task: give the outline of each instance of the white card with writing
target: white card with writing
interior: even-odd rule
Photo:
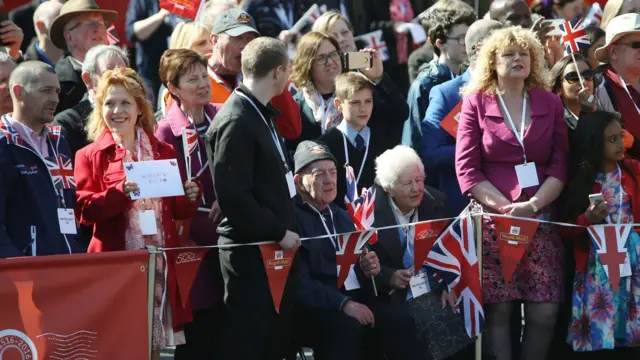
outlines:
[[[76,220],[75,219],[74,209],[58,208],[57,210],[59,226],[62,234],[77,234]]]
[[[139,187],[139,191],[130,193],[132,200],[151,198],[158,198],[185,195],[184,190],[179,170],[178,164],[176,159],[169,159],[165,160],[160,160],[123,163],[127,180],[136,183]]]
[[[419,273],[411,278],[409,283],[410,285],[413,298],[416,298],[429,292],[430,288],[429,283],[427,277],[427,273]]]
[[[155,211],[153,210],[143,210],[139,212],[140,228],[143,235],[157,235],[157,225]]]
[[[296,187],[295,186],[294,179],[293,175],[291,171],[288,171],[286,175],[286,179],[288,187],[290,193],[290,197],[293,198],[297,193]]]
[[[345,290],[349,291],[351,290],[358,289],[360,288],[360,284],[353,268],[352,267],[347,278],[344,283]]]
[[[517,165],[515,168],[520,188],[523,189],[539,185],[539,180],[537,174],[536,166],[534,162],[529,162],[529,163]]]

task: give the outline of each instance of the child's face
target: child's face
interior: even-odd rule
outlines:
[[[622,130],[620,123],[617,121],[613,121],[605,128],[604,135],[604,159],[617,162],[623,159],[624,153]]]
[[[360,129],[367,125],[372,113],[373,107],[373,98],[371,89],[362,89],[354,94],[349,99],[340,99],[340,104],[339,108],[343,115],[345,121],[357,129]]]

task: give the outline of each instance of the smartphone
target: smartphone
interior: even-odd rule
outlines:
[[[562,36],[562,32],[560,28],[560,25],[566,22],[564,19],[547,19],[549,20],[544,20],[543,23],[550,23],[554,25],[554,29],[548,33],[547,34],[546,36]]]
[[[604,200],[603,197],[604,196],[600,193],[595,193],[597,194],[590,194],[589,196],[589,200],[591,205],[594,205],[599,202]]]
[[[351,70],[365,68],[373,68],[373,58],[372,54],[365,52],[349,52],[344,54],[344,65],[347,70]]]

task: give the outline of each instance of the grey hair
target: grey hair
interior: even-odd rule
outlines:
[[[386,190],[390,190],[402,172],[409,168],[416,165],[420,168],[420,172],[424,175],[424,166],[421,159],[413,149],[405,145],[398,145],[392,149],[387,150],[375,159],[376,177],[376,183]]]
[[[36,60],[32,60],[30,61],[25,61],[19,64],[12,72],[9,78],[9,84],[11,91],[11,95],[15,100],[15,95],[13,89],[14,85],[19,85],[28,90],[32,88],[34,84],[38,84],[42,73],[50,73],[56,75],[54,68],[47,64]]]
[[[14,65],[16,65],[16,63],[14,59],[5,51],[0,51],[0,63],[2,64],[6,63],[10,63]]]
[[[82,67],[82,72],[87,73],[93,78],[97,77],[98,68],[98,64],[99,60],[106,57],[110,57],[114,56],[119,57],[123,60],[127,67],[129,67],[129,60],[127,52],[124,49],[114,45],[98,45],[91,48],[87,53],[84,60]]]

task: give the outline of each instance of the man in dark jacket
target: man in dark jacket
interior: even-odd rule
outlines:
[[[100,9],[93,0],[69,0],[62,8],[59,16],[51,23],[50,34],[53,44],[61,49],[68,51],[67,55],[56,64],[55,69],[59,77],[61,87],[60,100],[56,113],[63,111],[79,103],[87,91],[81,76],[83,63],[87,53],[92,47],[102,44],[107,44],[107,29],[114,21],[117,15],[115,11]]]
[[[277,40],[263,37],[252,41],[243,49],[241,65],[244,76],[243,84],[234,91],[217,114],[205,136],[209,162],[223,219],[217,229],[220,245],[245,244],[264,241],[276,241],[285,252],[296,251],[301,241],[295,230],[293,197],[296,193],[292,175],[282,140],[272,121],[277,112],[269,103],[272,97],[282,93],[287,85],[290,66],[286,46]],[[288,349],[293,296],[297,277],[295,267],[291,270],[280,308],[276,314],[259,247],[247,245],[220,249],[220,259],[225,285],[225,302],[227,315],[221,360],[250,359],[282,359]]]
[[[336,258],[337,235],[355,231],[355,227],[348,213],[332,203],[336,196],[337,163],[335,158],[324,143],[317,141],[304,141],[299,144],[294,156],[295,162],[295,181],[299,198],[296,207],[296,217],[298,232],[303,237],[317,237],[334,235],[330,238],[321,238],[305,241],[300,248],[299,253],[300,272],[295,315],[296,343],[314,349],[314,355],[320,359],[346,360],[359,359],[363,334],[366,325],[374,325],[375,320],[372,312],[368,307],[357,301],[359,293],[358,289],[339,289],[336,285],[338,276]],[[380,268],[375,252],[370,252],[364,256],[369,266],[361,269],[367,277],[376,276]]]
[[[50,34],[50,30],[52,22],[59,14],[63,5],[59,1],[44,1],[40,4],[33,15],[33,27],[35,31],[35,35],[28,45],[24,55],[24,60],[36,60],[44,62],[54,67],[57,62],[61,59],[64,54],[64,50],[59,48],[53,44]]]
[[[3,116],[0,121],[0,258],[23,256],[69,254],[78,250],[75,243],[76,225],[73,211],[75,204],[75,185],[72,162],[66,141],[57,128],[48,125],[53,119],[53,113],[58,101],[59,83],[53,68],[41,62],[27,61],[18,66],[13,72],[9,81],[13,102],[14,112]]]

